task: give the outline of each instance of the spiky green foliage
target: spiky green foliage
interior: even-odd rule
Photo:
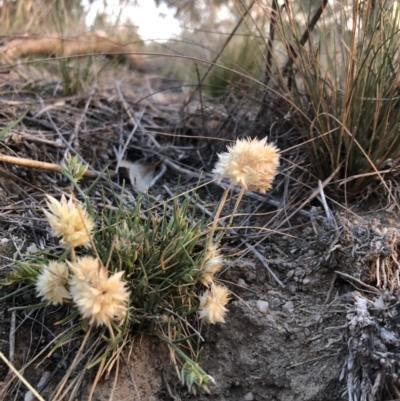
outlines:
[[[121,206],[116,210],[103,210],[98,220],[103,223],[94,238],[94,243],[101,260],[107,265],[110,272],[123,270],[131,292],[130,304],[132,309],[130,326],[136,330],[153,332],[160,325],[164,325],[166,321],[175,326],[182,326],[182,332],[188,331],[184,321],[196,311],[198,303],[196,295],[200,263],[204,253],[205,233],[205,220],[196,218],[190,199],[183,201],[180,206],[177,200],[164,204],[162,213],[152,210],[142,212],[143,197],[138,197],[136,206],[131,210]]]
[[[198,320],[196,314],[199,304],[199,294],[202,290],[198,280],[208,233],[205,226],[209,223],[204,217],[196,215],[196,210],[190,198],[181,202],[177,199],[164,203],[162,213],[150,208],[146,210],[143,205],[150,205],[149,199],[141,195],[136,200],[135,206],[129,208],[115,200],[117,207],[102,209],[96,212],[91,207],[93,220],[99,223],[93,238],[93,248],[83,253],[98,256],[110,275],[124,270],[124,279],[130,292],[129,313],[123,322],[111,322],[111,326],[98,328],[88,325],[88,320],[81,320],[72,299],[64,301],[66,317],[57,324],[68,324],[70,328],[61,337],[54,341],[52,352],[66,342],[82,339],[76,334],[81,330],[85,333],[92,345],[90,356],[85,357],[88,367],[99,366],[100,371],[106,358],[114,358],[119,354],[118,349],[128,342],[129,337],[138,333],[155,335],[167,343],[177,355],[183,366],[191,367],[191,374],[182,374],[182,380],[188,387],[190,391],[209,391],[214,380],[201,369],[197,361],[198,351],[197,344],[200,334],[196,328]],[[6,280],[6,284],[21,283],[26,284],[24,291],[34,288],[39,271],[57,256],[47,252],[27,258],[24,262],[16,262],[13,270]],[[81,172],[83,168],[77,161],[69,157],[63,170],[77,186],[77,181],[72,176],[73,171]],[[46,303],[25,305],[13,309],[41,309],[47,307]],[[75,253],[67,249],[59,259],[65,261]],[[58,389],[61,394],[66,381],[62,381]]]

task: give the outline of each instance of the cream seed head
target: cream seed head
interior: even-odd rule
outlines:
[[[121,321],[125,318],[128,311],[127,305],[130,295],[126,287],[126,283],[121,280],[124,273],[123,271],[116,273],[109,277],[106,268],[100,265],[99,260],[94,258],[87,257],[79,259],[76,264],[70,264],[71,268],[74,273],[69,282],[71,296],[83,318],[88,319],[90,324],[95,324],[98,326],[105,325],[109,327],[112,320],[117,321]]]
[[[269,189],[276,174],[279,163],[279,156],[278,149],[272,144],[268,144],[266,138],[260,140],[248,138],[248,139],[239,140],[232,146],[228,146],[228,151],[218,155],[219,159],[213,171],[219,180],[226,178],[230,180],[233,185],[237,185],[246,190],[252,191],[257,190],[264,194]]]
[[[77,259],[75,263],[68,262],[71,269],[74,274],[71,278],[72,281],[82,282],[86,282],[92,285],[96,285],[96,284],[99,279],[99,267],[100,269],[99,259],[89,256],[84,256]]]
[[[62,304],[64,300],[70,298],[70,294],[66,288],[69,272],[66,264],[54,261],[51,261],[48,266],[43,267],[41,272],[38,277],[36,283],[36,289],[38,297],[40,297],[44,300],[54,305]]]
[[[90,244],[90,234],[94,226],[93,221],[89,218],[85,209],[78,203],[71,198],[68,202],[63,194],[60,202],[50,195],[47,195],[48,200],[47,204],[49,211],[43,210],[55,235],[62,237],[61,242],[72,249],[76,247]]]
[[[204,254],[204,258],[205,262],[201,269],[199,276],[199,280],[202,284],[206,286],[210,285],[213,281],[215,274],[221,270],[222,264],[222,256],[220,255],[216,244],[210,244]]]
[[[207,323],[213,324],[221,322],[221,323],[225,323],[224,316],[228,309],[225,307],[229,300],[229,292],[227,288],[223,286],[212,284],[209,290],[205,291],[205,292],[200,299],[199,313],[199,317]]]

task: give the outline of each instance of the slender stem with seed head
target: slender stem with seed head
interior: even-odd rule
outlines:
[[[240,203],[244,194],[246,190],[246,188],[244,187],[242,187],[240,193],[239,193],[233,210],[227,227],[229,227],[232,225],[233,219]]]
[[[71,247],[71,260],[72,262],[76,262],[76,254],[75,249]]]
[[[228,186],[225,190],[223,194],[221,199],[213,221],[210,233],[208,238],[207,247],[208,248],[212,245],[214,234],[223,208],[226,202],[227,197],[232,186]]]

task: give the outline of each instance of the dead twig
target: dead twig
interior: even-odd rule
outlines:
[[[331,357],[337,356],[341,354],[343,352],[339,352],[331,354],[330,354],[310,359],[306,361],[291,365],[287,366],[286,369],[292,369],[297,367],[302,366],[306,364],[318,361]]]
[[[308,40],[311,33],[315,27],[325,8],[328,3],[328,0],[323,0],[321,4],[308,24],[299,41],[299,47],[303,47]],[[298,56],[298,54],[292,45],[290,45],[288,50],[289,54],[289,57],[284,67],[284,71],[288,71],[292,65],[294,61]]]
[[[8,360],[1,351],[0,353],[0,357],[3,361],[9,368],[18,378],[35,396],[39,401],[45,401],[40,395],[32,386],[22,375]]]
[[[381,292],[377,289],[374,287],[369,285],[354,277],[350,275],[339,271],[335,271],[335,273],[347,279],[355,282],[366,288],[373,293],[377,295],[381,295]]]
[[[14,134],[18,137],[22,139],[30,142],[34,142],[54,147],[55,148],[65,148],[65,146],[62,142],[57,140],[55,141],[42,138],[36,135],[32,135],[23,133],[10,132],[9,135],[13,135]]]
[[[15,343],[16,322],[16,311],[13,311],[11,317],[10,329],[9,342],[10,346],[9,353],[9,359],[10,363],[14,363]]]
[[[44,162],[28,159],[17,157],[5,155],[0,155],[0,162],[22,166],[30,168],[38,169],[56,172],[61,172],[61,166],[55,164]],[[89,170],[85,172],[84,176],[90,178],[94,178],[98,177],[98,174]],[[110,176],[112,177],[116,174],[113,172],[109,172]]]

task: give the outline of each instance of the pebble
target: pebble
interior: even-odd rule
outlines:
[[[269,307],[269,303],[267,301],[259,300],[258,300],[256,304],[256,306],[259,312],[264,313],[262,314],[267,314],[268,312]]]
[[[29,254],[34,254],[38,252],[38,250],[36,244],[33,243],[31,244],[26,248],[26,252]]]
[[[238,278],[238,283],[237,281],[238,286],[246,289],[249,287],[247,283],[245,282],[246,281],[240,278],[239,280]]]
[[[384,309],[385,307],[385,303],[382,295],[373,303],[375,304],[373,304],[375,308],[380,309]]]
[[[310,278],[307,278],[303,279],[302,285],[303,284],[304,285],[308,285],[311,281],[311,279]]]
[[[29,293],[23,293],[21,296],[22,300],[26,301],[27,302],[33,301],[32,300],[32,295]]]
[[[275,309],[279,307],[282,303],[282,301],[278,298],[273,298],[270,300],[272,308]]]
[[[280,297],[283,295],[280,292],[272,290],[271,290],[267,292],[268,295]]]
[[[294,306],[293,302],[289,301],[287,302],[282,306],[282,310],[286,313],[288,314],[292,314],[294,311]]]
[[[244,401],[254,401],[255,399],[254,395],[252,395],[254,394],[250,392],[248,393],[244,396]]]

